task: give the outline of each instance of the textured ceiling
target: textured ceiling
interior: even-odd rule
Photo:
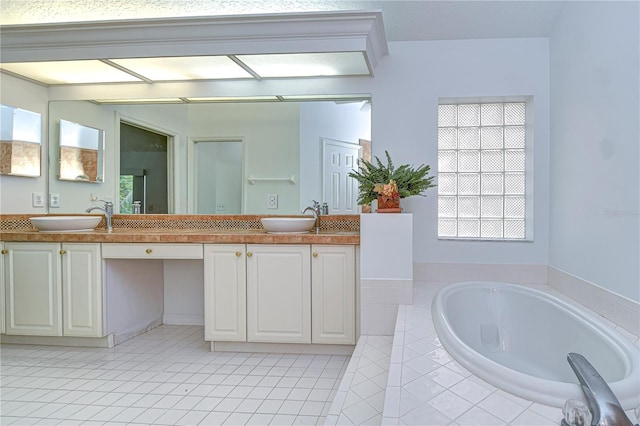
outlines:
[[[130,0],[0,0],[0,25],[17,24],[165,17],[247,14],[344,10],[382,10],[386,33],[389,41],[529,37],[544,37],[549,35],[564,5],[565,0],[533,1],[475,1],[390,0],[364,1],[330,0]]]

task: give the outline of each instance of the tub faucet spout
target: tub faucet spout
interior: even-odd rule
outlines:
[[[113,203],[109,201],[104,201],[104,207],[96,206],[91,207],[86,209],[86,213],[90,213],[94,210],[98,210],[102,211],[105,215],[106,227],[107,232],[112,232],[113,228],[112,227],[113,205]]]
[[[591,426],[633,426],[633,423],[629,420],[615,395],[605,381],[591,364],[587,360],[584,356],[576,353],[568,353],[567,360],[579,381],[583,392],[585,396],[587,405],[592,414]],[[567,423],[563,420],[563,425]]]

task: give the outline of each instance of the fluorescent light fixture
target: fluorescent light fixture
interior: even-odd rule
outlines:
[[[281,101],[277,96],[241,96],[235,97],[229,96],[231,97],[209,97],[187,98],[184,99],[192,103],[215,102],[268,102]]]
[[[235,55],[238,59],[263,78],[298,77],[338,76],[359,75],[371,75],[363,52],[330,52],[328,53],[306,53],[284,54],[250,55]]]
[[[130,98],[126,99],[103,99],[93,100],[93,102],[100,104],[165,104],[180,103],[184,103],[184,100],[181,98]]]
[[[329,95],[325,94],[323,95],[285,95],[281,96],[283,101],[334,101],[338,102],[343,101],[363,101],[371,99],[371,95],[365,94],[358,94],[336,95]]]
[[[198,56],[194,57],[166,57],[144,58],[120,59],[110,59],[109,61],[114,63],[146,78],[153,81],[170,81],[185,80],[218,79],[253,78],[250,74],[238,65],[227,56]]]
[[[98,60],[80,60],[76,61],[25,62],[19,63],[6,63],[0,64],[0,68],[15,74],[21,75],[33,80],[46,84],[67,84],[102,83],[141,82],[139,78],[108,65]]]

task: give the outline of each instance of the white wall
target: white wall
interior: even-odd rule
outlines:
[[[640,155],[639,104],[639,3],[635,2],[568,2],[550,39],[551,85],[551,178],[553,182],[551,194],[551,218],[550,265],[577,277],[636,301],[640,301],[640,250],[639,246],[640,220],[639,159]]]
[[[2,74],[0,98],[0,103],[42,114],[42,128],[41,175],[37,177],[0,176],[0,213],[19,213],[23,214],[34,213],[46,213],[46,208],[33,208],[31,202],[31,192],[38,192],[47,194],[48,147],[47,142],[47,111],[48,101],[47,88],[6,74]]]
[[[414,213],[414,259],[415,263],[446,262],[507,264],[547,264],[548,242],[549,178],[549,102],[548,43],[546,38],[530,39],[481,40],[389,43],[390,54],[382,59],[376,70],[376,77],[372,83],[373,102],[372,131],[373,155],[383,156],[385,149],[389,151],[395,164],[431,164],[433,173],[437,174],[437,106],[439,97],[472,97],[528,95],[534,98],[534,139],[528,154],[533,155],[534,233],[533,242],[507,242],[439,241],[437,237],[437,188],[429,190],[426,197],[413,197],[403,200],[404,211]]]

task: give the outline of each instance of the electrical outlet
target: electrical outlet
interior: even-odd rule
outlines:
[[[225,211],[226,209],[226,204],[223,202],[217,202],[216,206],[216,210],[219,211]]]
[[[277,209],[278,207],[278,194],[276,193],[270,193],[272,194],[267,194],[267,209]]]
[[[60,206],[60,194],[56,193],[50,193],[49,202],[49,207],[55,208],[59,208]]]
[[[45,207],[45,198],[44,193],[38,192],[33,192],[32,195],[32,207]]]

